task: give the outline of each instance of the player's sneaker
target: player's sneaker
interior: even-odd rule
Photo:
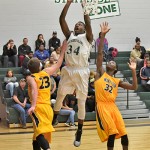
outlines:
[[[77,130],[76,135],[75,133],[75,137],[74,146],[79,147],[81,143],[81,140],[82,130]]]
[[[53,126],[55,126],[59,123],[57,119],[54,119],[52,123]]]

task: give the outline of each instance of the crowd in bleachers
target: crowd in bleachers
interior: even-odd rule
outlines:
[[[149,82],[150,78],[150,53],[148,50],[147,52],[144,46],[141,46],[141,42],[140,38],[136,37],[135,42],[135,47],[134,45],[133,49],[130,54],[130,59],[135,59],[137,63],[137,68],[138,72],[137,76],[138,76],[140,80],[139,80],[141,84],[145,89],[146,90],[150,91],[150,86]]]
[[[21,67],[21,72],[24,78],[30,74],[30,72],[27,65],[29,60],[34,57],[37,57],[41,62],[43,68],[49,67],[55,64],[58,60],[60,56],[61,50],[61,43],[59,38],[57,38],[57,33],[55,30],[51,39],[49,39],[49,46],[46,50],[46,43],[42,34],[39,34],[35,43],[35,50],[31,50],[31,48],[28,44],[28,39],[26,38],[23,39],[23,43],[19,46],[17,52],[17,48],[12,39],[9,40],[6,45],[3,46],[2,63],[4,68],[13,67]],[[5,76],[3,81],[4,89],[10,91],[10,97],[12,97],[14,101],[12,107],[17,110],[20,114],[20,121],[25,129],[26,128],[25,124],[26,120],[22,118],[27,117],[27,113],[26,109],[30,107],[28,106],[29,101],[27,97],[24,92],[24,87],[20,88],[20,86],[23,82],[22,78],[19,82],[13,73],[13,70],[8,70]],[[146,90],[150,91],[150,53],[146,51],[144,47],[141,44],[140,38],[135,38],[135,45],[131,51],[130,55],[130,59],[136,59],[137,63],[137,70],[139,70],[138,76],[141,80],[140,79],[141,83]],[[60,115],[68,115],[68,119],[65,125],[68,126],[74,126],[74,121],[73,117],[78,110],[77,101],[74,90],[74,93],[71,95],[66,96],[62,105],[62,110],[60,111]],[[86,112],[95,112],[95,92],[94,88],[95,72],[91,70],[90,74],[88,94],[86,102]],[[61,66],[51,77],[51,99],[52,105],[55,103],[57,95],[57,90],[60,78],[61,72],[61,68],[66,65],[64,61]],[[110,57],[104,59],[112,60],[113,58],[117,56],[117,52],[115,53],[115,48],[111,47],[109,50],[108,46],[108,42],[106,38],[105,40],[104,49],[105,53],[103,54],[108,54]],[[96,41],[96,45],[98,45],[100,41],[100,33],[99,37]],[[21,110],[23,107],[25,111]],[[19,93],[17,91],[19,87]],[[110,51],[112,53],[109,55]],[[112,54],[113,51],[115,54]],[[21,107],[17,106],[20,105]]]
[[[12,69],[8,69],[2,82],[4,87],[3,90],[5,90],[9,91],[10,95],[10,96],[13,100],[12,107],[18,111],[20,115],[19,119],[21,124],[23,128],[26,128],[25,124],[26,124],[25,118],[27,118],[27,109],[31,106],[27,103],[30,103],[26,94],[27,94],[25,89],[27,86],[25,80],[21,79],[21,80],[17,79],[17,78],[13,72],[13,67],[20,67],[23,78],[26,79],[27,76],[31,74],[28,68],[28,62],[31,58],[36,57],[41,61],[42,67],[43,69],[47,67],[49,67],[55,64],[58,60],[60,56],[61,50],[61,43],[59,38],[57,38],[57,33],[55,30],[51,39],[49,39],[49,46],[48,50],[46,47],[46,43],[42,34],[39,34],[36,41],[35,42],[35,50],[32,50],[30,46],[28,44],[28,39],[26,38],[23,39],[23,43],[18,47],[18,52],[17,50],[17,46],[15,45],[13,40],[11,39],[3,46],[3,50],[2,59],[3,68],[11,68],[12,66]],[[66,96],[62,105],[62,110],[60,111],[60,115],[67,115],[69,116],[67,122],[64,124],[67,126],[74,126],[74,121],[72,118],[78,110],[77,101],[76,97],[75,92],[71,95]],[[95,111],[95,104],[94,83],[94,72],[91,72],[91,75],[89,79],[89,93],[87,97],[86,108],[86,112],[91,112]],[[65,60],[59,69],[50,77],[51,79],[51,98],[52,106],[55,102],[55,100],[57,96],[57,90],[60,78],[61,72],[61,68],[66,65],[65,64]]]

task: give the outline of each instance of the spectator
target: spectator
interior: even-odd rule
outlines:
[[[149,91],[150,91],[150,59],[147,59],[146,62],[146,66],[142,68],[141,68],[140,72],[141,82],[142,86]]]
[[[76,113],[78,110],[77,101],[77,97],[76,99],[75,93],[73,94],[68,94],[66,98],[67,98],[67,102],[66,100],[67,105],[71,108],[73,108],[73,109]]]
[[[44,49],[44,45],[41,44],[39,47],[39,50],[35,51],[34,56],[35,57],[37,57],[41,62],[44,67],[47,60],[48,62],[49,57],[49,55],[48,51]]]
[[[88,94],[86,102],[86,112],[91,112],[95,111],[95,93],[94,84],[95,78],[91,78],[89,82]]]
[[[53,77],[51,76],[50,75],[51,81],[51,99],[56,99],[57,94],[56,93],[56,83]]]
[[[143,67],[147,66],[146,65],[146,60],[149,59],[150,59],[150,53],[148,52],[146,52],[144,56],[144,59],[140,62],[139,66],[139,70]]]
[[[27,54],[24,59],[22,65],[22,74],[25,76],[30,75],[30,72],[28,68],[28,62],[33,56],[33,51],[27,51]]]
[[[18,47],[18,52],[19,62],[19,66],[23,66],[22,65],[24,59],[27,54],[27,52],[31,51],[31,48],[28,44],[28,39],[26,38],[23,39],[23,44]]]
[[[104,50],[107,54],[108,50],[108,42],[106,38],[104,40]],[[99,36],[96,41],[97,48],[99,46],[101,37],[101,33],[100,31]]]
[[[138,44],[136,44],[134,49],[132,50],[130,54],[130,58],[131,60],[134,59],[137,61],[137,66],[139,67],[140,62],[142,61],[141,56],[141,52],[140,45]]]
[[[35,51],[39,49],[40,45],[43,45],[45,50],[46,43],[42,34],[39,34],[37,40],[35,42]]]
[[[57,33],[55,30],[52,35],[52,38],[49,39],[49,45],[50,55],[54,50],[55,49],[58,47],[60,47],[61,43],[59,38],[57,38]]]
[[[141,57],[139,58],[144,59],[144,56],[146,52],[146,49],[142,46],[140,46],[141,53]],[[137,45],[141,45],[141,41],[139,37],[136,37],[135,41]]]
[[[13,74],[13,71],[12,70],[8,70],[5,77],[4,78],[4,83],[6,86],[6,90],[9,90],[10,92],[10,96],[12,97],[13,96],[13,92],[15,87],[18,87],[18,83],[17,81],[16,83],[17,79]]]
[[[12,62],[15,67],[19,66],[18,65],[18,61],[17,50],[16,45],[14,45],[14,42],[11,38],[7,43],[7,44],[3,46],[3,47],[2,62],[4,67],[7,68],[8,66],[9,61]]]
[[[52,52],[51,55],[51,57],[52,55],[56,64],[60,56],[61,51],[60,47],[56,47],[55,49],[56,50]]]
[[[61,110],[59,111],[59,115],[67,115],[68,117],[67,121],[66,121],[65,125],[69,127],[70,125],[71,127],[75,126],[74,120],[75,112],[73,109],[73,108],[68,107],[68,105],[66,103],[66,99],[64,99]]]
[[[24,129],[28,128],[26,126],[26,118],[28,117],[28,113],[27,112],[31,105],[28,103],[27,102],[27,97],[28,97],[26,89],[25,90],[26,83],[25,79],[21,79],[19,83],[19,87],[15,88],[13,98],[15,104],[12,105],[13,108],[17,110],[20,114],[20,122],[22,126],[23,130]]]

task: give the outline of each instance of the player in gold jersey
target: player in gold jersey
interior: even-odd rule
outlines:
[[[106,66],[106,70],[105,72],[102,66],[103,58],[103,52],[104,40],[106,33],[108,33],[110,29],[107,22],[106,22],[101,25],[100,24],[101,30],[101,40],[98,48],[97,65],[97,72],[96,77],[95,86],[96,104],[97,102],[96,109],[97,114],[96,117],[96,121],[98,134],[102,142],[107,141],[107,150],[113,150],[115,138],[121,138],[121,142],[123,149],[124,150],[128,150],[128,140],[127,133],[125,127],[124,122],[120,113],[115,103],[115,100],[117,96],[118,92],[118,87],[121,87],[125,89],[133,90],[137,89],[136,65],[136,63],[132,61],[131,60],[129,64],[128,62],[129,67],[132,71],[133,83],[131,84],[124,82],[117,78],[113,77],[117,71],[117,66],[115,62],[113,61],[108,62]]]
[[[45,150],[50,150],[50,148],[49,144],[51,141],[51,132],[55,130],[54,129],[52,125],[53,113],[50,102],[50,86],[51,88],[50,75],[51,75],[61,66],[64,56],[65,51],[67,46],[67,42],[65,41],[62,46],[61,50],[61,54],[57,64],[56,64],[41,71],[40,62],[37,58],[33,58],[29,61],[28,66],[29,69],[32,75],[27,77],[28,87],[28,91],[31,102],[31,107],[28,111],[32,119],[33,123],[34,132],[33,139],[33,150],[41,150],[41,148]]]

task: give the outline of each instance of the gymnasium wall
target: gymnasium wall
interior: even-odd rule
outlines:
[[[14,39],[15,43],[17,47],[22,43],[22,39],[26,36],[29,40],[29,44],[34,50],[34,43],[39,33],[43,34],[48,45],[48,40],[51,36],[53,31],[58,31],[58,36],[61,40],[65,39],[60,29],[59,22],[58,18],[62,9],[65,4],[55,4],[54,0],[0,0],[0,54],[2,54],[2,47],[10,38]],[[92,25],[94,37],[96,39],[100,30],[99,25],[103,21],[108,21],[110,25],[111,29],[110,33],[106,36],[109,42],[109,46],[117,47],[121,51],[130,50],[133,48],[134,42],[135,37],[138,36],[142,39],[142,43],[146,48],[150,48],[150,27],[149,29],[150,21],[150,10],[149,8],[150,4],[150,0],[119,0],[121,12],[121,16],[92,20]],[[75,23],[79,20],[83,20],[82,12],[80,4],[72,4],[72,5],[67,16],[67,21],[69,25],[70,29],[73,29]]]

